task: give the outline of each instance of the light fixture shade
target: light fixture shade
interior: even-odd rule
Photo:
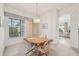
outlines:
[[[40,23],[40,19],[34,19],[33,22],[36,23]]]

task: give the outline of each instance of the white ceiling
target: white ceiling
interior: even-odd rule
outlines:
[[[36,8],[36,3],[6,3],[5,6],[9,6],[14,8],[23,12],[27,12],[32,14],[37,15],[39,16],[48,11],[52,9],[59,8],[71,5],[72,4],[64,3],[38,3],[38,8]]]

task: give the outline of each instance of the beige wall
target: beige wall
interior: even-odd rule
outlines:
[[[29,34],[33,34],[33,29],[32,31],[33,25],[32,27],[33,23],[32,21],[29,21],[29,26],[28,24],[29,28]]]
[[[38,36],[39,34],[39,23],[34,23],[33,21],[32,27],[32,31],[33,35]]]

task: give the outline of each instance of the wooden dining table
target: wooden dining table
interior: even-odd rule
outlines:
[[[32,51],[34,50],[38,52],[39,51],[39,47],[43,46],[41,45],[43,44],[47,41],[48,41],[47,37],[38,37],[32,36],[34,37],[29,37],[26,39],[25,40],[29,42],[29,43],[33,45],[31,46],[35,48],[29,50],[26,54],[27,54]],[[38,53],[37,55],[39,55]]]
[[[27,41],[34,44],[41,44],[47,41],[48,39],[44,37],[31,37],[27,38]]]

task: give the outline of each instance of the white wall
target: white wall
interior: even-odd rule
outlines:
[[[4,28],[1,27],[0,30],[0,56],[3,55],[4,49]]]
[[[4,38],[5,40],[4,35],[4,27],[2,22],[2,27],[0,27],[0,56],[3,55],[4,49]],[[1,19],[0,19],[3,23],[4,19],[4,11],[3,4],[0,4],[0,13]]]
[[[8,6],[4,5],[4,11],[7,12],[12,13],[17,15],[24,16],[30,18],[37,18],[35,16],[25,12],[18,10],[13,7]]]
[[[9,19],[8,18],[10,17],[6,16],[5,15],[4,21],[5,19],[4,23],[5,21],[5,39],[6,37],[5,42],[5,46],[7,46],[15,44],[22,42],[23,42],[23,38],[26,37],[26,36],[29,31],[29,28],[28,25],[29,27],[28,23],[29,23],[28,19],[25,19],[24,22],[24,36],[22,37],[12,37],[14,38],[9,37],[9,25],[8,27]]]
[[[40,23],[40,32],[41,30],[40,34],[42,34],[47,35],[49,39],[54,39],[52,40],[56,41],[58,40],[58,36],[57,27],[58,26],[57,21],[57,17],[58,19],[57,12],[59,11],[55,10],[52,10],[52,11],[45,14],[40,17],[41,22]],[[42,28],[42,24],[47,24],[48,25],[46,29],[44,29]]]
[[[5,22],[4,20],[5,28],[5,38],[6,36],[5,42],[5,46],[7,46],[19,43],[23,41],[23,38],[27,36],[25,35],[29,32],[29,28],[27,27],[30,25],[28,25],[29,21],[27,21],[28,19],[25,19],[25,22],[24,27],[25,25],[24,33],[24,37],[19,37],[11,38],[9,36],[9,32],[8,21],[8,17],[5,17]],[[34,18],[36,17],[32,15],[25,12],[25,13],[18,10],[12,7],[7,6],[3,6],[5,7],[4,11],[7,12],[18,15],[30,18]],[[29,20],[30,20],[31,19],[29,19]]]
[[[78,24],[79,18],[78,20],[79,9],[79,5],[75,5],[77,4],[70,6],[69,6],[62,9],[60,9],[60,16],[63,15],[70,14],[70,22],[71,26],[70,39],[70,45],[75,48],[79,48],[79,40],[78,35],[79,37],[78,32]]]
[[[74,13],[71,13],[71,46],[77,48],[79,48],[79,40],[78,35],[79,37],[78,30],[78,14],[76,12],[72,12]]]
[[[48,37],[54,39],[56,42],[58,38],[58,13],[57,10],[53,10],[46,13],[46,14],[43,15],[40,18],[41,19],[41,22],[40,22],[40,34],[47,34]],[[72,21],[71,24],[74,24],[74,26],[71,29],[73,29],[76,28],[75,30],[72,30],[72,35],[71,35],[71,38],[70,41],[71,41],[71,46],[73,46],[73,47],[79,47],[79,38],[78,38],[77,28],[76,28],[77,27],[77,23],[76,22],[77,22],[77,20],[75,21],[75,24],[74,21],[75,19],[78,19],[76,17],[78,15],[76,14],[76,16],[74,14],[73,12],[79,13],[79,5],[74,5],[74,6],[72,5],[72,6],[67,6],[68,7],[62,8],[62,9],[59,9],[60,11],[59,13],[60,13],[60,15],[63,15],[63,14],[73,14],[73,15],[70,16],[74,16],[71,18],[71,20]],[[33,17],[34,18],[35,16],[26,13],[24,13],[20,11],[8,6],[5,6],[5,10],[6,12],[10,12],[10,13],[17,14],[17,15],[26,16],[26,17]],[[12,38],[12,39],[8,39],[9,40],[6,45],[11,45],[11,44],[14,44],[15,42],[21,42],[21,41],[23,38],[22,37],[21,38]],[[45,29],[42,29],[42,24],[48,24],[48,28]],[[74,31],[76,36],[74,36]],[[26,32],[29,31],[27,30]],[[27,26],[28,27],[28,25]],[[73,21],[72,20],[73,20]],[[76,27],[75,27],[76,26]],[[76,31],[76,32],[75,31]],[[26,35],[26,34],[25,34]],[[77,34],[77,35],[76,34]]]
[[[41,33],[42,34],[48,34],[46,35],[50,38],[53,38],[54,40],[58,39],[57,40],[59,39],[57,38],[59,33],[58,32],[58,27],[57,29],[58,25],[58,17],[62,16],[63,15],[69,14],[71,18],[70,17],[71,31],[70,38],[71,36],[70,41],[70,45],[75,48],[79,48],[79,40],[78,35],[79,37],[78,32],[78,19],[79,9],[79,5],[77,5],[73,4],[72,6],[68,6],[64,8],[65,7],[58,9],[60,11],[58,12],[55,10],[50,11],[40,17],[41,21],[40,25]],[[41,28],[42,24],[44,24],[47,23],[48,24],[48,28],[47,29],[43,29]],[[58,15],[58,16],[57,17],[57,15]]]
[[[14,44],[19,43],[23,41],[23,37],[15,37],[13,38],[9,37],[9,29],[8,22],[9,24],[9,19],[8,18],[10,17],[5,16],[4,18],[5,22],[4,20],[5,28],[5,39],[6,37],[5,42],[5,46],[13,45]]]

